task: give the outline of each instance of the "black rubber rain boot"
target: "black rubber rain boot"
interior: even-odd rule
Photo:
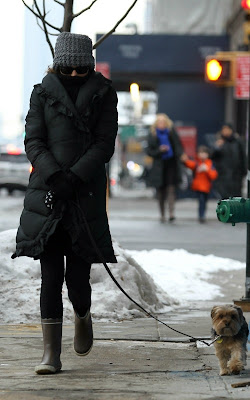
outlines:
[[[91,314],[89,310],[88,310],[85,316],[81,318],[75,311],[75,327],[74,348],[75,352],[80,356],[84,356],[88,354],[91,350],[93,345],[93,334],[92,323]]]
[[[42,327],[44,348],[44,352],[41,364],[35,367],[35,372],[38,374],[53,374],[61,370],[62,366],[60,359],[61,350],[62,330],[62,319],[42,319],[41,321]]]

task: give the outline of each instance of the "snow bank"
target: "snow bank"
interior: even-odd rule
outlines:
[[[149,311],[155,313],[167,312],[179,300],[182,304],[200,300],[210,300],[221,295],[221,287],[210,282],[216,272],[221,271],[239,270],[246,267],[242,262],[218,257],[212,255],[204,256],[197,254],[193,254],[181,249],[172,250],[129,251],[122,248],[114,241],[114,248],[117,255],[118,264],[109,264],[112,273],[128,294]],[[12,261],[11,255],[14,251],[16,230],[10,230],[0,233],[0,323],[38,322],[40,318],[39,309],[40,281],[40,262],[23,256]],[[117,319],[130,318],[134,316],[145,316],[130,300],[126,298],[115,285],[104,268],[101,264],[93,264],[91,273],[92,295],[92,311],[94,318],[103,319]],[[67,290],[65,284],[63,288],[64,310],[64,321],[73,321],[72,307],[67,297]]]
[[[197,254],[192,254],[183,249],[167,250],[161,250],[156,249],[149,251],[127,251],[133,257],[164,291],[166,291],[169,295],[179,299],[182,304],[186,302],[202,300],[211,300],[216,297],[221,296],[221,287],[209,282],[218,271],[224,271],[237,270],[245,268],[245,264],[241,262],[227,258],[223,258],[212,255],[205,256]]]
[[[38,322],[40,318],[39,307],[40,283],[40,262],[26,257],[22,257],[12,260],[11,255],[14,251],[16,230],[9,230],[0,233],[0,323],[21,323]],[[138,263],[123,249],[116,243],[114,243],[114,248],[117,255],[118,263],[109,265],[112,272],[120,284],[128,293],[132,297],[145,308],[151,312],[166,312],[172,304],[177,304],[177,302],[167,294],[164,290],[160,288]],[[92,295],[92,313],[95,318],[108,318],[117,319],[130,318],[133,316],[144,316],[129,299],[126,298],[115,285],[102,265],[98,264],[93,264],[91,273]],[[67,297],[67,290],[65,284],[63,288],[64,314],[64,321],[72,321],[72,306]]]

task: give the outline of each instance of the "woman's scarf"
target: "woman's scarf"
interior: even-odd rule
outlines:
[[[172,158],[173,158],[174,154],[172,145],[170,141],[169,133],[170,133],[169,129],[163,129],[163,130],[156,128],[157,139],[158,137],[161,146],[162,145],[167,145],[169,148],[169,150],[165,152],[162,153],[162,159],[165,160]]]

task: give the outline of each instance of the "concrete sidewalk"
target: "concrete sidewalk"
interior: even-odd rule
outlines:
[[[95,340],[93,349],[87,357],[79,357],[74,353],[72,345],[73,325],[65,325],[63,332],[62,372],[53,376],[39,376],[34,374],[34,366],[41,361],[42,349],[41,329],[39,325],[0,325],[0,400],[41,400],[50,399],[57,400],[61,399],[142,400],[222,399],[250,399],[250,387],[232,388],[231,383],[250,381],[250,361],[248,357],[248,368],[239,376],[220,377],[218,365],[213,346],[208,347],[198,342],[193,344],[189,339],[179,335],[153,320],[148,318],[142,318],[129,321],[115,322],[94,322],[94,332]],[[162,316],[163,320],[177,329],[198,337],[207,339],[210,334],[210,321],[209,310],[213,304],[207,303],[201,310],[177,309],[166,316]],[[249,315],[245,316],[249,321]]]

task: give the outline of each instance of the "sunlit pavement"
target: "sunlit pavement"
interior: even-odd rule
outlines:
[[[0,325],[1,354],[0,371],[0,400],[22,400],[31,399],[44,400],[49,398],[54,400],[65,399],[94,399],[111,400],[154,399],[159,400],[172,399],[205,399],[249,399],[250,391],[248,387],[235,389],[231,387],[231,383],[241,383],[249,380],[250,369],[246,369],[241,375],[236,376],[220,377],[217,359],[214,354],[214,348],[197,343],[192,343],[187,339],[176,334],[152,320],[147,318],[112,323],[95,321],[94,325],[95,339],[93,349],[87,357],[79,357],[74,353],[72,344],[73,332],[73,325],[64,325],[62,358],[63,368],[62,373],[52,376],[39,376],[34,374],[34,366],[40,362],[42,351],[41,329],[39,325]],[[209,335],[210,323],[209,313],[203,310],[196,310],[177,310],[170,315],[161,316],[167,323],[190,334],[207,339]]]

